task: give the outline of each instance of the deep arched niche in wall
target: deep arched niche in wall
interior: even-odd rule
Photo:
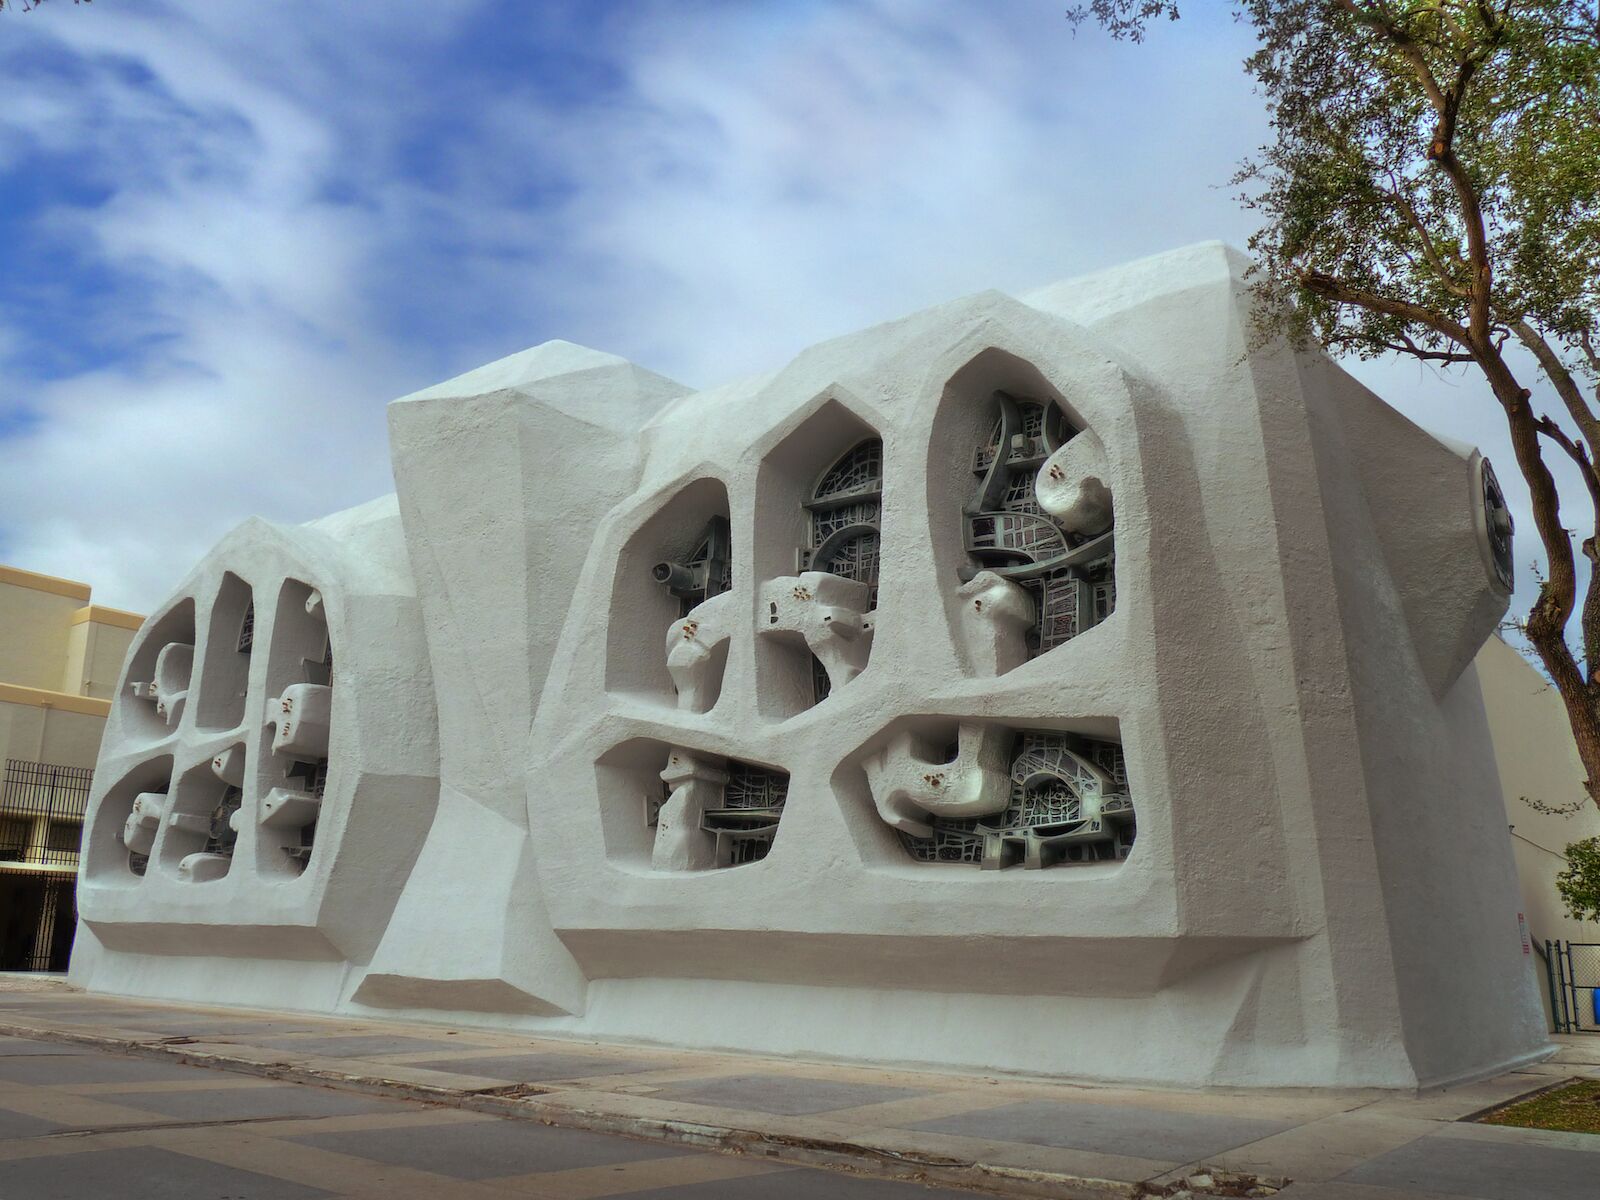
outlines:
[[[322,594],[307,582],[286,578],[279,592],[267,667],[267,718],[258,747],[256,866],[262,873],[295,876],[304,872],[314,850],[320,806],[326,792],[330,765],[330,739],[335,691],[335,659]]]
[[[788,772],[748,761],[651,738],[635,738],[612,748],[596,762],[597,785],[604,802],[601,817],[607,856],[616,864],[637,870],[696,871],[739,866],[765,859],[772,846],[788,795]]]
[[[830,394],[764,457],[757,477],[758,517],[756,633],[757,697],[761,715],[782,720],[819,703],[867,668],[876,618],[884,467],[882,436],[836,394]]]
[[[956,577],[950,604],[972,671],[1000,674],[1070,641],[1111,616],[1116,604],[1114,519],[1108,466],[1098,437],[1033,366],[1009,353],[990,348],[956,372],[946,386],[931,441],[928,481],[931,520],[959,512],[959,541],[936,527],[934,543],[943,578]]]
[[[987,870],[1019,865],[1033,869],[1076,864],[1120,862],[1132,852],[1135,836],[1135,811],[1121,744],[1115,737],[976,719],[914,718],[905,720],[858,757],[879,818],[895,830],[906,854],[918,863],[977,866]]]
[[[732,545],[727,488],[718,478],[693,479],[665,500],[627,540],[616,564],[607,634],[606,687],[610,691],[653,700],[687,712],[706,712],[715,706],[721,687],[735,617],[732,587],[737,549]]]

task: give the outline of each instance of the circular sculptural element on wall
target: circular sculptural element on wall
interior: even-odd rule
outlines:
[[[1478,460],[1478,490],[1481,497],[1481,534],[1491,573],[1491,580],[1508,592],[1513,591],[1513,545],[1514,523],[1503,493],[1491,464],[1485,457]]]

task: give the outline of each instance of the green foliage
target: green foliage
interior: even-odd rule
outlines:
[[[1556,884],[1558,891],[1572,919],[1600,921],[1600,836],[1569,844],[1564,851],[1568,866],[1557,875]]]
[[[1236,0],[1236,15],[1254,28],[1258,44],[1246,64],[1268,106],[1274,138],[1235,175],[1242,203],[1262,218],[1249,244],[1257,260],[1257,335],[1261,345],[1280,336],[1364,357],[1396,352],[1448,366],[1469,364],[1481,374],[1502,410],[1548,566],[1521,628],[1562,697],[1593,800],[1600,805],[1600,569],[1582,582],[1576,555],[1600,562],[1600,146],[1600,0]],[[1067,11],[1074,24],[1093,17],[1116,37],[1139,41],[1151,20],[1176,18],[1178,5],[1142,0],[1097,0]],[[1554,390],[1560,407],[1541,413],[1520,377],[1524,361],[1504,353],[1512,341],[1529,353]],[[1552,448],[1575,465],[1583,485],[1562,496],[1544,454]]]
[[[1489,268],[1490,336],[1502,343],[1518,321],[1527,321],[1569,347],[1577,369],[1594,372],[1581,349],[1595,337],[1600,304],[1600,16],[1591,0],[1437,0],[1431,3],[1330,3],[1326,0],[1249,0],[1243,10],[1258,32],[1258,49],[1247,62],[1270,106],[1276,137],[1236,178],[1249,189],[1242,199],[1266,219],[1251,245],[1274,289],[1293,300],[1281,313],[1291,332],[1366,356],[1394,350],[1466,361],[1474,348],[1457,332],[1472,330],[1476,273]]]
[[[1088,5],[1074,5],[1066,11],[1067,20],[1076,27],[1091,18],[1099,23],[1116,39],[1137,42],[1144,40],[1146,23],[1156,19],[1178,20],[1180,15],[1177,0],[1094,0]]]
[[[1234,182],[1247,188],[1240,199],[1264,219],[1250,246],[1263,267],[1264,316],[1282,331],[1365,356],[1398,351],[1438,361],[1471,361],[1472,300],[1488,265],[1489,336],[1502,344],[1518,321],[1529,321],[1574,354],[1569,366],[1593,378],[1600,365],[1600,202],[1600,5],[1594,0],[1241,0],[1234,15],[1255,27],[1259,47],[1246,62],[1269,106],[1276,140],[1243,165]],[[1176,0],[1097,0],[1066,10],[1073,25],[1093,18],[1119,39],[1142,40],[1151,21],[1179,18]]]

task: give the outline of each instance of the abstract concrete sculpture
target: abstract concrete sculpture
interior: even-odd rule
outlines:
[[[1252,343],[1240,258],[1207,244],[1015,299],[987,292],[811,348],[779,372],[696,393],[609,355],[551,342],[398,401],[389,408],[397,495],[296,528],[251,521],[223,540],[139,634],[105,739],[87,828],[74,979],[97,991],[501,1024],[545,1032],[1188,1085],[1416,1087],[1479,1075],[1543,1053],[1542,1021],[1521,960],[1515,881],[1473,658],[1508,604],[1511,528],[1494,478],[1476,452],[1430,438],[1317,354]]]

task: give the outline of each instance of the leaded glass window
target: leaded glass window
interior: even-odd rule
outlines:
[[[873,438],[859,442],[825,472],[806,505],[809,516],[809,543],[801,556],[806,569],[827,572],[869,584],[871,606],[875,608],[878,584],[883,466],[881,439]]]
[[[852,447],[824,473],[805,506],[808,514],[808,540],[800,555],[802,569],[826,572],[869,585],[868,609],[875,609],[878,595],[883,457],[881,438],[868,438]],[[826,669],[813,657],[812,667],[814,701],[819,703],[829,695],[832,687]]]
[[[1027,731],[1018,733],[1013,744],[1010,805],[1000,814],[972,819],[931,818],[932,836],[898,835],[910,856],[921,862],[977,865],[995,869],[1016,864],[1037,868],[1076,863],[1120,861],[1130,854],[1137,831],[1122,749],[1118,743],[1065,732]],[[1103,775],[1088,768],[1091,762]]]
[[[1076,433],[1056,405],[996,391],[997,417],[986,440],[974,449],[973,472],[978,480],[974,497],[964,511],[966,549],[970,560],[961,571],[964,580],[984,569],[1020,584],[1034,598],[1036,621],[1026,636],[1030,658],[1042,654],[1104,620],[1115,607],[1114,542],[1110,532],[1087,538],[1069,532],[1039,507],[1034,480],[1048,457]]]
[[[733,759],[719,763],[727,778],[721,787],[720,802],[702,810],[699,830],[715,842],[715,864],[722,868],[764,860],[771,848],[787,797],[789,777],[786,773]],[[645,821],[652,828],[658,827],[660,810],[671,796],[670,787],[663,782],[660,794],[646,798]]]

